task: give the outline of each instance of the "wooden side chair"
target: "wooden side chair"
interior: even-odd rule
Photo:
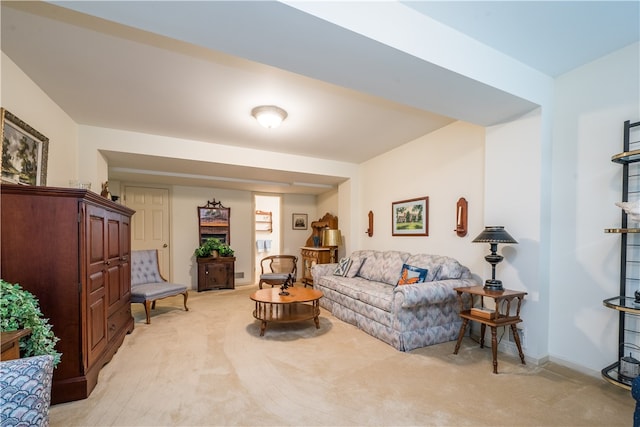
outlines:
[[[263,258],[260,263],[261,267],[261,273],[259,283],[259,288],[262,289],[263,284],[271,285],[271,287],[283,285],[290,275],[292,276],[294,283],[296,279],[297,267],[297,256],[289,255],[274,255]]]
[[[157,250],[140,250],[131,252],[131,303],[142,303],[145,307],[146,319],[146,323],[150,325],[150,310],[155,309],[156,300],[179,295],[183,295],[185,311],[188,311],[187,303],[188,293],[186,285],[170,283],[160,274],[159,270]]]

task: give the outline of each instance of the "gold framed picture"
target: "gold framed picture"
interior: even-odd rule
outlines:
[[[49,139],[4,108],[1,108],[2,149],[1,180],[5,182],[23,185],[42,186],[46,185],[47,171],[48,149]]]

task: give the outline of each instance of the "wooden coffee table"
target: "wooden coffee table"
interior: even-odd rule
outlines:
[[[287,289],[290,295],[278,295],[281,291],[278,287],[269,289],[262,289],[255,292],[250,296],[251,300],[255,301],[255,309],[252,315],[261,322],[260,336],[263,336],[268,322],[296,322],[313,319],[318,330],[319,328],[319,317],[320,311],[319,300],[323,295],[321,291],[313,289],[297,287],[291,287]]]

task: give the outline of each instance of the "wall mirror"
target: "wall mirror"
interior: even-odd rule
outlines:
[[[221,202],[217,202],[214,198],[213,201],[208,201],[206,205],[198,207],[199,235],[199,244],[201,244],[208,238],[218,238],[222,243],[230,244],[230,208],[224,207]]]

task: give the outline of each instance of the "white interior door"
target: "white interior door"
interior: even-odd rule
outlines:
[[[131,226],[132,232],[131,250],[139,250],[158,249],[159,265],[161,273],[166,280],[171,280],[170,257],[170,246],[169,231],[170,227],[169,216],[169,190],[164,188],[152,188],[133,186],[125,186],[125,192],[124,205],[136,211],[132,218]]]

